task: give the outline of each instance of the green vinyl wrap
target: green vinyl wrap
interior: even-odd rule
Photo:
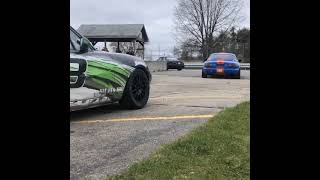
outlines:
[[[87,60],[88,65],[87,68],[86,74],[86,78],[84,86],[90,88],[98,90],[104,89],[119,88],[123,88],[124,90],[127,81],[131,73],[134,69],[134,68],[124,65],[112,63],[110,63],[107,61]],[[110,98],[115,99],[117,99],[121,97],[122,93],[117,91],[111,94],[109,94]]]

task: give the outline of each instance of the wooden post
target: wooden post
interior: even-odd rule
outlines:
[[[144,55],[145,57],[144,50],[145,50],[144,46],[144,42],[142,43],[143,53],[143,61],[144,59]]]
[[[136,40],[134,40],[133,43],[133,49],[135,55],[137,53],[136,46]]]

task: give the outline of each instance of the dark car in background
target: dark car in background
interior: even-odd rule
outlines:
[[[238,63],[242,60],[238,60],[235,54],[229,53],[214,53],[209,56],[209,57],[204,63],[202,70],[202,78],[207,78],[208,75],[216,76],[233,77],[237,79],[240,79],[241,70],[240,67],[240,63]]]
[[[160,57],[159,60],[162,61],[166,61],[167,63],[167,70],[170,69],[176,69],[180,71],[180,70],[184,69],[184,63],[176,58],[172,57]]]

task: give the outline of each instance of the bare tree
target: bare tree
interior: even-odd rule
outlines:
[[[234,25],[240,18],[239,13],[241,9],[242,1],[240,0],[178,0],[178,4],[175,8],[175,21],[176,31],[178,35],[179,39],[191,39],[192,43],[198,45],[204,59],[208,57],[209,54],[213,52],[213,48],[216,42],[214,42],[214,36],[217,32],[226,31]]]

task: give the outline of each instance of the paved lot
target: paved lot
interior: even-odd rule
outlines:
[[[250,88],[250,71],[242,71],[242,76],[240,80],[236,79],[229,79],[201,78],[201,70],[181,70],[183,71],[169,70],[171,71],[158,72],[153,74],[153,80],[151,86],[151,92],[148,104],[144,109],[138,110],[129,110],[121,109],[117,104],[108,106],[75,112],[70,113],[70,124],[71,128],[70,137],[71,142],[70,147],[70,157],[71,179],[103,179],[108,175],[112,175],[118,173],[133,163],[143,159],[160,146],[173,140],[185,134],[190,130],[200,125],[207,120],[210,116],[227,107],[231,107],[245,100],[249,100]]]

